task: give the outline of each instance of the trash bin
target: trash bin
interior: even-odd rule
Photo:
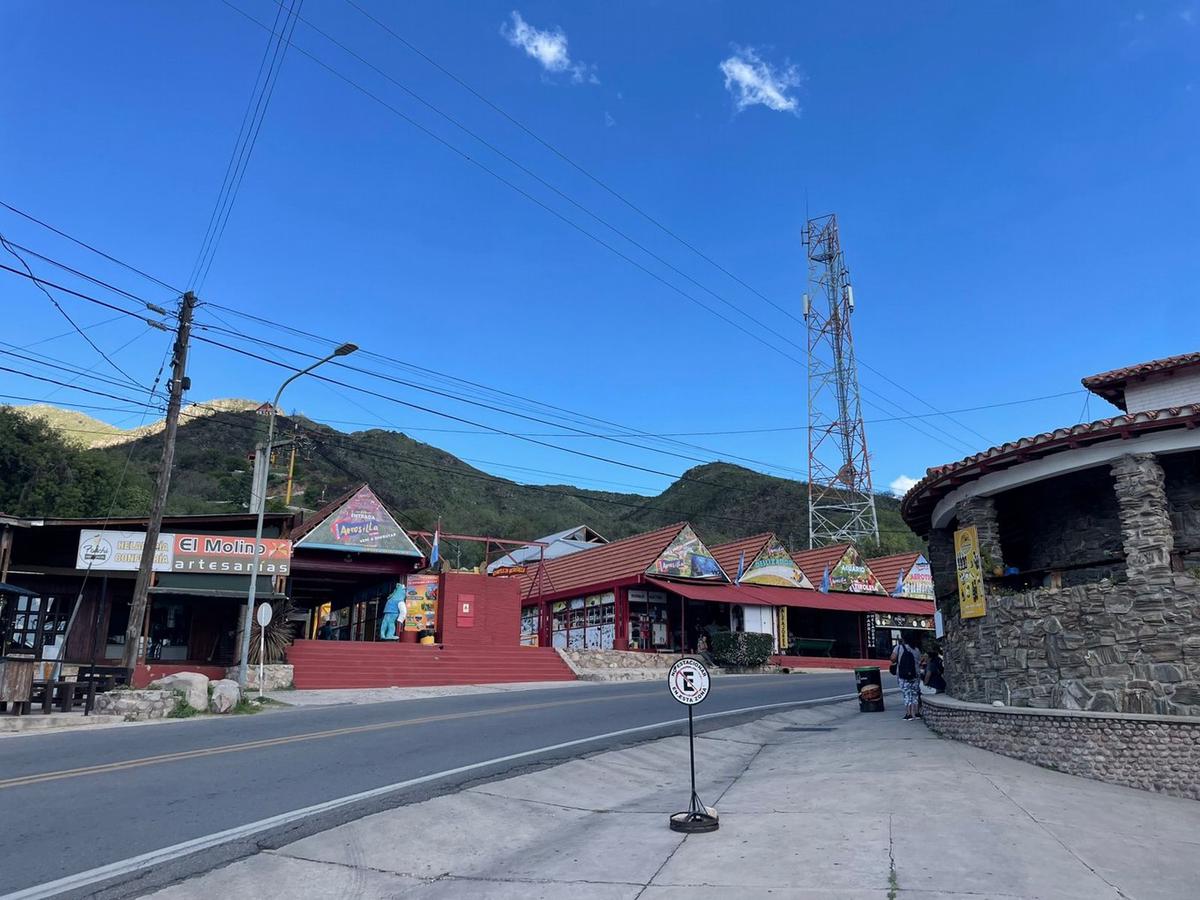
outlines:
[[[861,712],[885,712],[881,675],[879,667],[862,667],[855,669],[856,690],[858,694]]]

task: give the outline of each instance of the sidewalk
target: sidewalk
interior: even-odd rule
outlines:
[[[159,900],[262,896],[452,898],[546,898],[678,900],[685,898],[955,898],[1050,898],[1166,900],[1195,896],[1200,874],[1200,804],[1055,773],[936,737],[919,722],[904,723],[896,713],[861,714],[853,703],[794,711],[706,733],[697,739],[698,793],[722,815],[719,832],[685,837],[668,830],[666,816],[687,806],[687,740],[675,737],[604,753],[381,813],[258,855],[152,894]]]

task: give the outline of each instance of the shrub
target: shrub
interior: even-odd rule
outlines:
[[[711,636],[711,654],[718,664],[736,667],[755,667],[763,665],[769,660],[773,644],[772,635],[764,633],[742,632],[717,632]]]

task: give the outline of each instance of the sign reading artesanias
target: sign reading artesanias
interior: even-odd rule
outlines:
[[[255,544],[253,538],[236,536],[162,533],[159,537],[153,567],[154,572],[185,572],[209,574],[247,575],[251,573]],[[142,532],[83,530],[80,535],[76,567],[83,570],[110,571],[137,571],[146,537]],[[259,575],[289,575],[292,545],[290,540],[264,538],[261,542],[260,560],[258,570]]]

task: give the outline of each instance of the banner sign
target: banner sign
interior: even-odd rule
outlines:
[[[980,554],[977,530],[975,526],[969,526],[954,532],[955,560],[959,593],[960,615],[962,619],[982,617],[986,614],[986,600],[984,591],[982,562]]]
[[[438,598],[438,575],[409,575],[406,581],[406,595],[405,599],[407,612],[403,628],[407,631],[434,630],[436,625]]]
[[[356,552],[383,553],[419,557],[423,555],[371,490],[365,485],[315,528],[297,541],[297,546]]]
[[[813,589],[813,585],[797,565],[787,550],[778,539],[772,539],[763,548],[747,568],[745,572],[739,580],[739,584],[753,584]]]
[[[719,564],[689,526],[685,526],[679,534],[647,570],[647,574],[681,578],[712,579],[721,579],[723,574]]]
[[[213,535],[160,533],[153,565],[154,572],[189,572],[211,574],[248,575],[252,570],[255,543],[252,537]],[[139,532],[89,530],[81,530],[76,563],[76,569],[103,571],[138,571],[146,534]],[[289,575],[292,545],[290,540],[265,538],[261,541],[258,575]]]
[[[931,601],[935,599],[933,579],[930,565],[923,556],[918,556],[917,560],[903,577],[900,591],[894,595],[899,597]]]
[[[885,594],[886,591],[871,571],[861,559],[857,550],[851,546],[828,574],[826,590],[845,592]]]

